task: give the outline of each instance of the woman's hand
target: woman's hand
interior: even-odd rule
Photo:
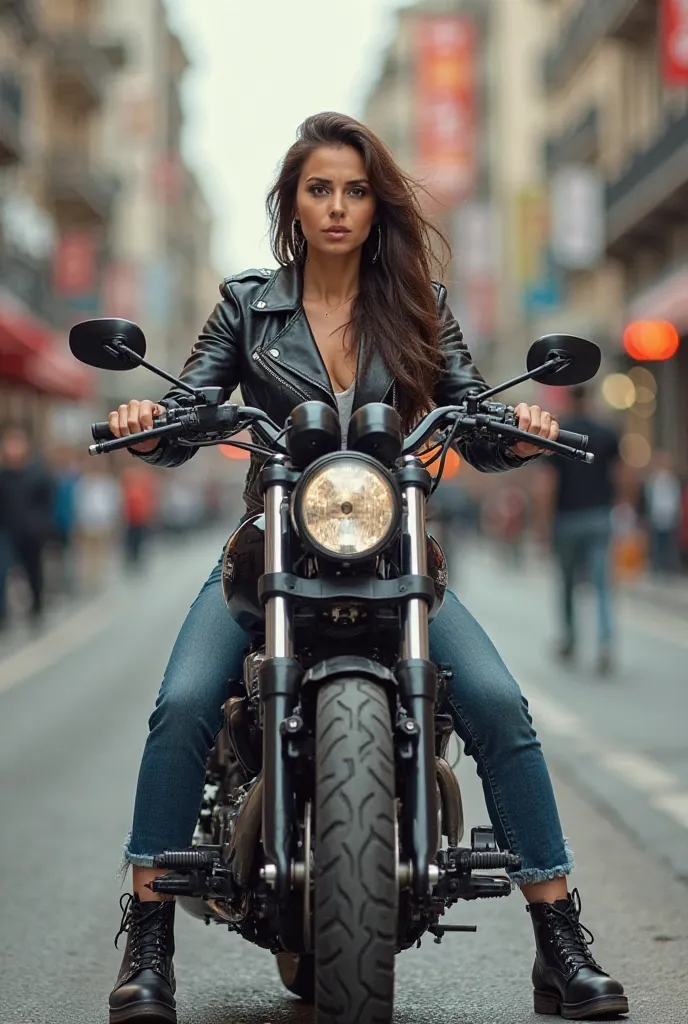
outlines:
[[[163,407],[149,400],[132,400],[127,404],[120,405],[117,411],[111,412],[108,417],[109,427],[114,436],[119,438],[153,428],[154,424],[154,417],[160,416],[164,411]],[[152,451],[158,445],[158,437],[132,446],[133,450],[143,453]]]
[[[519,428],[540,437],[555,441],[559,433],[559,425],[549,412],[543,410],[538,406],[530,406],[525,403],[520,403],[515,409]],[[540,453],[551,454],[536,445],[524,442],[518,442],[510,448],[519,458],[526,458]]]

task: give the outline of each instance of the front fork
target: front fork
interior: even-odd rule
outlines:
[[[404,607],[403,636],[401,658],[396,669],[401,701],[412,723],[405,721],[405,728],[411,730],[415,747],[415,758],[408,762],[404,777],[404,812],[402,836],[404,849],[409,857],[412,868],[411,884],[415,895],[423,897],[437,879],[431,876],[431,869],[441,844],[438,822],[435,740],[435,710],[437,698],[437,669],[429,656],[429,607],[421,598],[411,598]],[[401,571],[406,574],[427,576],[426,500],[429,492],[430,476],[416,459],[407,459],[400,475],[405,507],[402,526]]]
[[[431,867],[440,846],[437,811],[434,722],[437,687],[437,668],[429,659],[428,604],[420,598],[412,598],[405,604],[401,658],[396,671],[402,705],[406,708],[412,728],[405,736],[412,739],[416,752],[405,773],[403,844],[411,863],[413,890],[421,897],[431,888]],[[266,632],[265,658],[258,673],[263,714],[263,768],[264,790],[263,813],[263,844],[266,862],[265,877],[284,898],[290,889],[294,831],[294,797],[283,753],[282,723],[290,715],[297,700],[302,671],[294,656],[291,614],[287,598],[271,596],[265,604]],[[427,576],[427,558],[425,508],[430,476],[417,460],[409,459],[399,478],[405,502],[401,539],[402,573]],[[277,466],[265,485],[266,544],[265,573],[290,571],[288,508],[290,485]]]

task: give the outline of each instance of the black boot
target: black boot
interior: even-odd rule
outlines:
[[[138,895],[125,895],[120,900],[122,919],[115,945],[122,934],[127,933],[127,942],[122,964],[116,984],[109,998],[111,1024],[176,1024],[175,983],[173,965],[174,943],[174,901],[140,901]]]
[[[560,1014],[562,1018],[576,1020],[593,1019],[627,1013],[629,1009],[622,985],[604,972],[594,959],[589,949],[595,937],[579,922],[581,904],[578,890],[574,889],[573,893],[553,903],[535,902],[526,907],[532,918],[536,942],[536,957],[532,974],[534,989],[534,1009],[536,1013],[553,1015]]]

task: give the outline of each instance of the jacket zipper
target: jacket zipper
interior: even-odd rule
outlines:
[[[274,369],[269,365],[267,361],[257,349],[252,355],[253,361],[257,363],[271,376],[282,385],[289,389],[303,401],[308,401],[309,397],[306,393],[276,373]]]

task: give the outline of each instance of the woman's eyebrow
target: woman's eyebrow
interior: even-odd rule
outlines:
[[[307,182],[315,182],[326,185],[333,185],[332,179],[328,179],[317,176],[312,176],[307,179]],[[346,182],[347,185],[365,184],[369,184],[368,178],[360,178],[358,179],[353,179]]]

